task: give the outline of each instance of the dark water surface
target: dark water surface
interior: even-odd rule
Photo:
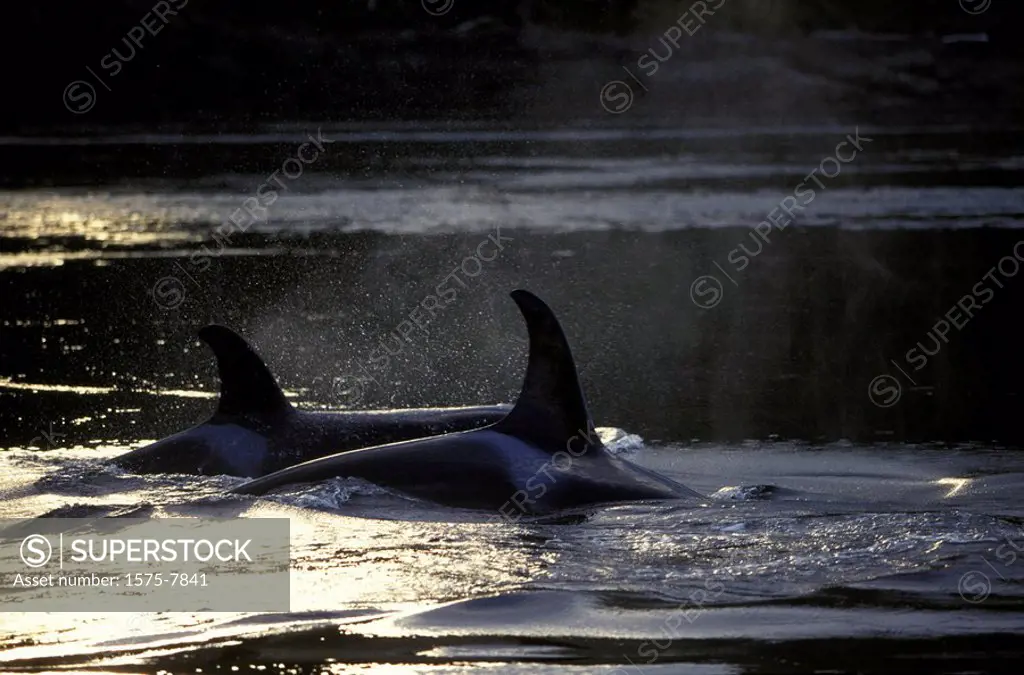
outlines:
[[[168,156],[177,155],[190,172],[156,178],[132,166],[133,180],[91,187],[31,188],[0,193],[4,253],[0,265],[5,293],[0,375],[10,381],[0,422],[15,446],[37,436],[36,426],[72,415],[94,418],[63,429],[70,441],[124,434],[127,418],[96,420],[93,403],[59,390],[25,390],[23,383],[99,387],[113,407],[143,408],[129,416],[146,435],[159,436],[198,416],[207,403],[189,397],[153,410],[135,400],[139,392],[211,386],[212,362],[194,339],[197,329],[211,320],[229,324],[253,340],[286,385],[328,405],[416,405],[507,400],[519,390],[525,331],[507,292],[525,286],[548,300],[567,326],[597,419],[664,440],[785,437],[810,440],[1021,441],[1020,331],[1024,158],[1020,133],[927,128],[918,131],[844,128],[733,131],[699,130],[514,132],[489,129],[327,130],[324,157],[282,188],[268,179],[317,128],[310,130],[221,140],[218,145],[171,137],[48,146],[0,145],[10,159],[66,154],[64,181],[80,184],[87,168],[152,156],[151,175],[165,170]],[[847,135],[872,138],[849,164],[823,164],[836,178],[808,177]],[[270,189],[278,194],[255,223],[241,206]],[[807,206],[789,223],[779,204],[796,193]],[[759,237],[751,230],[771,214],[784,226]],[[267,168],[259,173],[219,173],[231,165]]]
[[[482,127],[322,128],[332,143],[245,232],[214,233],[319,128],[312,123],[247,137],[8,140],[0,146],[4,164],[27,167],[0,191],[0,434],[0,517],[82,512],[99,517],[143,504],[152,515],[288,516],[293,519],[292,614],[14,614],[0,618],[0,669],[206,672],[254,666],[305,672],[376,666],[400,672],[681,672],[909,671],[1018,672],[1021,656],[1024,539],[1020,309],[1024,295],[1024,152],[1021,132],[941,127],[859,129],[865,149],[818,188],[806,178],[856,127],[750,129],[565,129],[549,132]],[[101,460],[194,423],[208,414],[216,384],[212,359],[194,335],[208,321],[230,324],[252,340],[298,405],[309,407],[448,405],[512,400],[525,363],[525,332],[508,292],[520,286],[538,293],[557,311],[572,343],[595,419],[617,438],[615,449],[708,495],[705,503],[621,505],[511,526],[476,514],[426,506],[355,481],[339,480],[253,501],[218,499],[233,478],[129,477],[104,467]],[[792,223],[757,240],[751,230],[803,184],[817,191]]]

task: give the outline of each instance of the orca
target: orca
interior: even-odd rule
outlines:
[[[698,492],[610,453],[602,444],[590,416],[567,339],[552,310],[541,300],[524,289],[510,293],[525,319],[529,336],[529,355],[525,380],[515,406],[501,421],[484,428],[356,450],[306,462],[239,485],[230,493],[255,496],[289,484],[313,482],[336,477],[356,477],[411,496],[453,507],[497,510],[508,520],[601,503],[655,499],[703,498]]]
[[[502,419],[511,407],[507,405],[490,405],[470,407],[322,412],[297,410],[287,399],[262,359],[241,336],[225,326],[213,324],[200,329],[199,336],[212,350],[216,358],[221,386],[216,412],[203,423],[115,458],[112,463],[133,473],[177,473],[258,477],[299,463],[351,449],[481,427]]]

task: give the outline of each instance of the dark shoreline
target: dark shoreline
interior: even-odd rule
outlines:
[[[31,68],[11,68],[9,90],[18,93],[0,126],[0,135],[27,135],[115,128],[247,129],[283,121],[484,120],[553,123],[584,119],[607,120],[612,116],[597,103],[603,84],[623,76],[652,45],[663,44],[664,33],[689,5],[667,2],[645,14],[630,0],[609,0],[604,10],[582,1],[552,7],[513,0],[482,5],[458,2],[443,16],[431,16],[419,3],[379,2],[376,11],[358,2],[326,7],[317,2],[294,2],[269,25],[239,1],[208,6],[192,2],[153,31],[139,27],[155,5],[148,0],[120,0],[99,15],[90,8],[43,1],[30,5],[15,2],[7,19],[15,53],[33,54]],[[748,0],[730,0],[705,25],[671,49],[672,56],[646,84],[629,116],[631,124],[655,121],[687,124],[692,116],[799,122],[849,116],[862,122],[877,120],[954,119],[1010,123],[1021,118],[1024,53],[1017,32],[1024,19],[1021,3],[997,2],[973,16],[952,0],[929,0],[910,7],[886,2],[848,3],[772,0],[768,18],[750,13]],[[39,34],[62,49],[46,50],[19,42]],[[132,29],[143,34],[136,47],[127,36]],[[709,79],[707,69],[717,63],[722,71]]]

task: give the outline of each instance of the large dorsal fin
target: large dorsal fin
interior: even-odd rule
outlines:
[[[563,330],[551,309],[531,292],[516,289],[511,294],[526,322],[529,335],[529,359],[523,387],[514,408],[503,420],[491,428],[528,441],[539,447],[552,453],[569,448],[577,455],[591,448],[600,446],[579,382],[574,360]]]
[[[291,411],[292,407],[261,358],[242,337],[227,327],[211,324],[200,329],[199,338],[209,345],[216,358],[221,384],[221,390],[217,411],[217,415],[270,417]]]

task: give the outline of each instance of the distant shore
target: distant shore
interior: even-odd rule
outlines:
[[[417,3],[351,3],[337,9],[297,1],[271,26],[253,16],[247,5],[186,3],[178,14],[154,16],[153,4],[123,0],[100,19],[85,7],[45,17],[36,9],[15,5],[8,26],[43,22],[49,43],[62,45],[25,69],[13,67],[8,91],[14,92],[0,135],[46,134],[56,131],[88,133],[103,128],[222,130],[244,131],[276,122],[317,119],[335,122],[366,120],[488,120],[555,125],[569,121],[614,119],[632,125],[716,118],[737,123],[858,118],[863,123],[883,118],[943,120],[1000,122],[1023,118],[1024,49],[1015,34],[1024,23],[1024,3],[1000,2],[973,16],[953,1],[920,3],[920,11],[870,1],[845,14],[814,13],[807,2],[772,1],[768,18],[753,20],[748,0],[731,0],[701,24],[676,15],[689,9],[666,3],[608,2],[608,14],[582,20],[594,11],[568,3],[560,15],[516,2],[495,3],[486,10],[456,5],[435,17]],[[623,89],[603,89],[618,81],[633,89],[628,114],[623,114]],[[635,5],[655,5],[643,14]]]

